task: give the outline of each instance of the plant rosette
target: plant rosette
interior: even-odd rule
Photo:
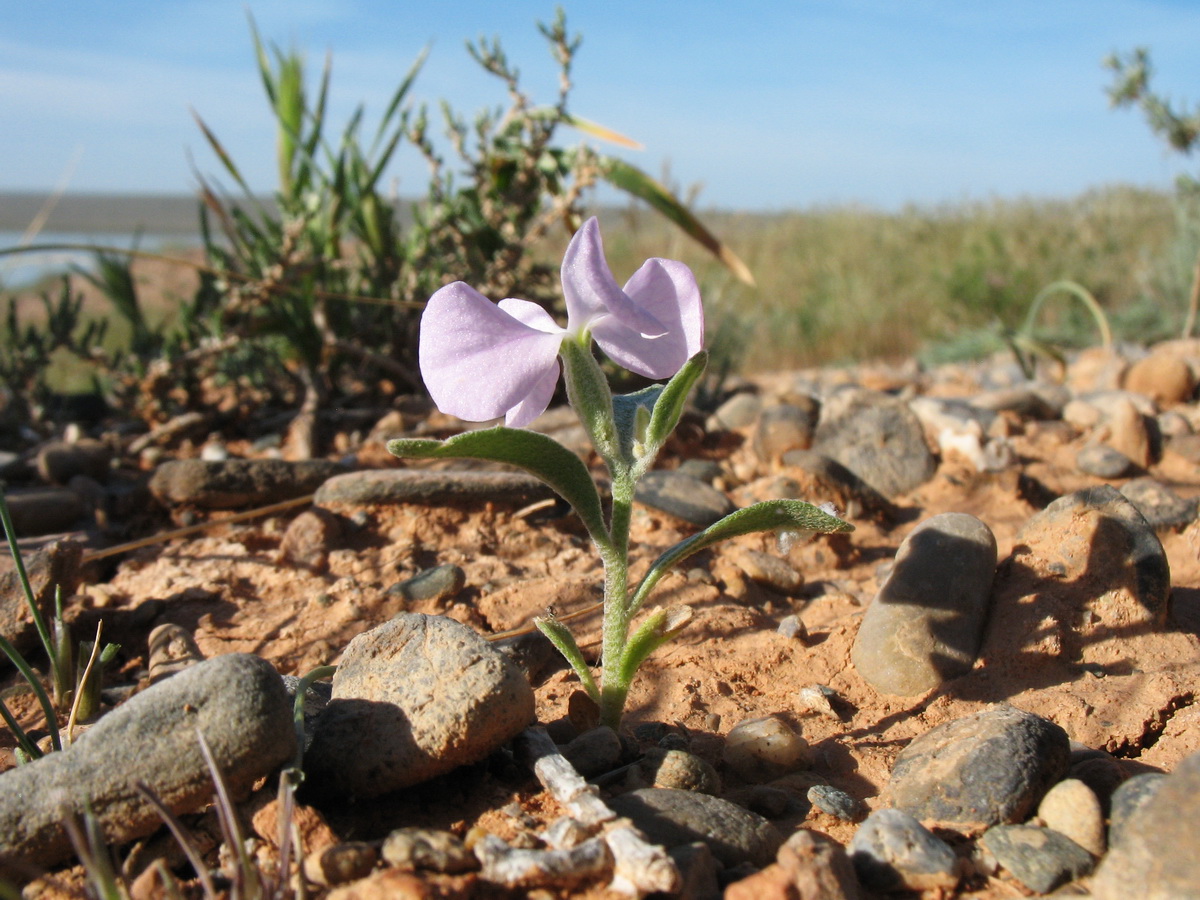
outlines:
[[[607,267],[597,220],[592,218],[572,237],[560,270],[568,320],[564,329],[539,305],[515,298],[493,303],[462,281],[446,285],[431,296],[422,316],[418,350],[421,372],[432,399],[442,412],[473,422],[504,418],[505,425],[466,432],[445,440],[399,439],[387,443],[390,454],[410,458],[474,458],[518,466],[545,482],[578,513],[602,559],[604,571],[602,659],[599,683],[568,627],[550,614],[534,621],[563,655],[600,711],[600,723],[617,728],[635,672],[653,651],[682,631],[692,614],[688,607],[655,608],[633,629],[634,619],[663,575],[691,555],[720,541],[761,530],[792,535],[851,531],[853,526],[819,506],[800,500],[769,500],[740,509],[663,552],[636,585],[630,585],[628,553],[632,507],[637,480],[648,471],[681,417],[689,393],[705,370],[704,319],[699,289],[691,270],[679,261],[651,258],[620,288]],[[594,480],[579,457],[549,436],[523,429],[547,408],[562,374],[568,397],[610,475],[611,496],[607,514]],[[613,395],[592,349],[593,341],[616,363],[642,376],[667,380],[627,395]]]

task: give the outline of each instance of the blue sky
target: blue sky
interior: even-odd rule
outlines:
[[[1067,196],[1114,182],[1167,187],[1179,171],[1200,169],[1200,160],[1180,160],[1151,136],[1138,111],[1109,109],[1102,58],[1143,44],[1152,50],[1159,89],[1179,101],[1200,102],[1200,3],[1141,0],[796,0],[792,2],[673,0],[565,2],[569,27],[584,37],[575,67],[572,111],[639,139],[646,149],[623,156],[684,188],[699,184],[701,207],[776,210],[853,202],[885,208],[1020,196]],[[534,22],[553,18],[553,3],[485,0],[0,0],[0,189],[50,189],[69,172],[72,191],[187,192],[196,186],[191,164],[209,175],[220,172],[190,116],[194,108],[222,140],[257,190],[273,188],[273,133],[254,63],[246,15],[251,11],[265,40],[306,50],[314,75],[328,50],[333,56],[332,119],[341,123],[358,102],[377,114],[423,46],[431,51],[412,96],[435,104],[442,97],[464,112],[505,101],[503,90],[466,56],[464,39],[498,35],[537,100],[553,100],[557,73]],[[425,166],[410,152],[390,172],[402,195],[421,194]]]

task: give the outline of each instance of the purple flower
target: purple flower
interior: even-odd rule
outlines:
[[[568,316],[567,329],[562,329],[537,303],[509,298],[494,304],[462,281],[446,285],[431,296],[421,319],[418,362],[427,387],[439,410],[469,421],[483,421],[503,416],[510,427],[526,426],[547,408],[561,372],[557,356],[563,340],[594,338],[607,355],[624,368],[654,379],[668,378],[703,347],[704,321],[699,288],[689,268],[676,260],[650,259],[620,289],[605,262],[597,219],[591,217],[571,240],[563,261],[561,275]]]

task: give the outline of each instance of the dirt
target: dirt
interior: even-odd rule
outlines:
[[[695,752],[717,759],[721,736],[745,718],[777,714],[798,728],[814,750],[815,767],[797,790],[821,779],[876,807],[896,755],[915,735],[993,702],[1008,701],[1072,728],[1085,719],[1078,704],[1125,711],[1106,731],[1091,718],[1086,742],[1116,753],[1128,771],[1169,770],[1200,743],[1192,697],[1182,690],[1167,700],[1132,677],[1037,684],[1013,674],[965,695],[949,688],[910,699],[880,695],[857,674],[849,657],[857,626],[900,542],[919,521],[946,510],[975,514],[994,530],[1002,560],[1012,551],[1016,532],[1048,498],[1100,482],[1077,471],[1072,461],[1084,435],[1062,423],[1023,422],[1013,417],[1011,435],[1020,463],[1016,469],[981,474],[965,459],[947,456],[931,482],[896,500],[900,513],[894,523],[863,517],[849,537],[820,538],[790,549],[786,557],[803,576],[804,585],[788,597],[749,580],[733,561],[735,546],[779,554],[774,537],[749,536],[700,554],[662,582],[652,602],[690,605],[696,615],[682,636],[650,657],[629,695],[625,727],[657,721],[691,738]],[[334,662],[350,638],[403,610],[450,616],[488,634],[519,628],[551,607],[562,617],[597,600],[602,569],[580,523],[551,509],[520,510],[493,505],[432,508],[402,505],[368,508],[314,566],[296,565],[279,550],[289,523],[301,510],[233,525],[216,524],[206,533],[149,546],[89,567],[87,584],[68,602],[72,616],[83,630],[103,618],[106,638],[122,643],[122,661],[112,683],[144,681],[150,625],[169,621],[190,628],[205,656],[244,651],[266,657],[283,673],[298,674]],[[393,801],[326,813],[339,839],[381,839],[390,827],[424,823],[464,833],[477,826],[508,836],[521,829],[503,809],[515,799],[538,822],[552,817],[557,807],[524,775],[493,764],[416,789]],[[1172,574],[1172,609],[1161,648],[1144,639],[1132,668],[1151,674],[1169,669],[1181,684],[1200,676],[1200,524],[1180,531],[1160,533]],[[660,465],[671,467],[684,455],[705,455],[748,477],[724,485],[737,500],[754,492],[753,480],[783,472],[757,462],[746,430],[716,442],[681,443]],[[691,526],[640,506],[631,524],[635,576],[662,550],[693,532]],[[387,588],[442,563],[461,566],[467,587],[450,599],[406,604]],[[578,681],[561,668],[536,685],[538,720],[562,727]],[[1150,471],[1189,497],[1200,493],[1200,471],[1170,454]],[[855,827],[816,811],[776,821],[785,834],[802,823],[846,843]],[[958,896],[991,899],[1021,895],[1008,878],[974,878]],[[833,689],[836,718],[805,708],[798,693],[813,683]],[[597,653],[600,617],[593,614],[572,623],[586,652]],[[776,626],[788,614],[800,616],[808,636],[803,640],[779,634]],[[19,704],[30,727],[37,724],[33,706]],[[349,519],[364,510],[334,509]]]

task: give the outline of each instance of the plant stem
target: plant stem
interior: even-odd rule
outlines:
[[[628,637],[630,613],[628,601],[628,545],[635,481],[628,467],[623,465],[611,465],[610,470],[612,477],[612,507],[610,530],[612,549],[603,556],[605,574],[602,676],[600,710],[600,723],[616,729],[619,725],[629,685],[621,676],[621,663]]]

